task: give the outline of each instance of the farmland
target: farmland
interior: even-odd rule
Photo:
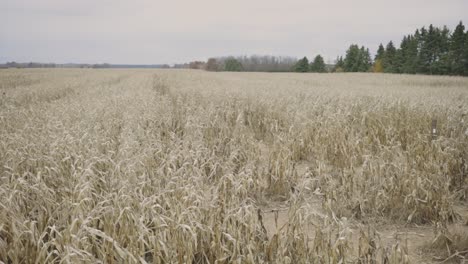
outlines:
[[[460,262],[468,253],[468,207],[465,202],[468,198],[468,79],[459,77],[396,75],[360,73],[324,74],[207,72],[194,70],[95,70],[89,69],[19,70],[0,70],[0,263],[317,263],[409,263],[447,261]],[[431,126],[434,119],[436,123],[435,132]]]

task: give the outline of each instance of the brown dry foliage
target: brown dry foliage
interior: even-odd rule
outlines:
[[[396,222],[423,223],[454,221],[457,216],[453,209],[454,202],[466,198],[468,138],[468,80],[454,77],[400,76],[361,74],[318,75],[213,73],[196,71],[94,70],[57,70],[0,71],[1,90],[6,92],[0,100],[0,261],[7,263],[272,263],[402,263],[410,261],[404,241],[397,241],[390,247],[384,246],[372,226],[363,226],[354,240],[347,219],[389,218]],[[289,205],[287,223],[268,235],[264,225],[262,206],[272,201],[283,201]],[[320,200],[325,214],[314,214],[309,205],[311,198]],[[430,123],[435,117],[439,124],[438,139],[430,141]]]

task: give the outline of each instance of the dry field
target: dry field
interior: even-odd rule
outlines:
[[[0,70],[0,263],[381,263],[462,262],[468,255],[468,204],[468,86],[468,78],[369,74],[319,74],[215,73],[185,70],[9,70]],[[432,140],[430,123],[437,119],[437,136]]]

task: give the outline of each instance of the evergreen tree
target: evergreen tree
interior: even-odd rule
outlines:
[[[468,29],[466,33],[465,32],[465,37],[464,54],[464,60],[463,58],[464,64],[464,69],[463,74],[464,76],[468,76]]]
[[[412,74],[416,73],[417,64],[418,60],[418,43],[416,39],[413,35],[409,35],[404,37],[397,52],[396,58],[397,72],[402,73],[408,73]]]
[[[460,22],[455,29],[451,36],[449,48],[449,55],[448,55],[450,63],[450,73],[456,75],[463,75],[464,71],[465,64],[464,59],[464,53],[466,49],[465,44],[466,41],[465,28],[462,22]]]
[[[397,51],[392,41],[391,41],[387,44],[385,52],[385,56],[383,56],[383,60],[382,62],[384,70],[384,72],[394,73],[398,71],[396,71],[395,59]]]
[[[359,46],[355,44],[352,44],[348,49],[346,53],[346,56],[344,60],[344,70],[347,72],[366,72],[370,70],[371,68],[372,63],[369,50],[362,46],[360,49]]]
[[[396,52],[394,63],[394,67],[395,73],[403,73],[403,66],[406,60],[408,51],[408,45],[409,41],[407,36],[404,36],[403,39],[400,44],[400,48],[397,49]]]
[[[465,34],[465,27],[461,21],[453,33],[445,26],[440,28],[436,27],[431,24],[427,29],[424,27],[417,29],[413,35],[404,36],[398,49],[394,46],[391,40],[385,48],[380,44],[375,57],[375,62],[373,66],[373,71],[378,73],[382,71],[392,73],[408,73],[413,74],[417,73],[428,74],[439,74],[443,75],[448,74],[465,75],[468,70],[468,30]],[[355,60],[349,60],[345,67],[347,71],[355,71],[354,64]],[[349,49],[350,55],[356,54]],[[364,57],[360,55],[359,61]],[[356,57],[349,56],[351,59]]]
[[[310,66],[310,71],[312,72],[316,72],[321,73],[326,72],[326,66],[323,58],[321,55],[317,55],[314,59]]]
[[[421,30],[420,44],[419,57],[419,72],[427,74],[443,74],[448,72],[448,57],[449,41],[448,43],[449,35],[449,31],[445,26],[442,30],[436,27],[431,24],[427,31],[423,28]]]
[[[450,42],[450,31],[445,25],[442,29],[436,28],[435,30],[436,34],[436,39],[432,69],[433,73],[442,75],[446,74],[450,74],[450,60],[449,56]]]
[[[309,62],[307,58],[308,57],[304,57],[304,58],[298,61],[294,67],[293,67],[295,72],[308,72],[309,70]]]
[[[418,73],[422,73],[426,74],[430,72],[431,52],[429,41],[428,32],[425,28],[426,27],[422,27],[418,36],[418,59],[416,72]]]
[[[437,62],[443,57],[444,49],[443,45],[444,39],[443,34],[440,29],[436,28],[431,24],[427,31],[422,27],[421,31],[419,59],[420,72],[427,74],[437,74],[441,70],[436,67],[440,67]]]
[[[385,55],[385,49],[381,42],[378,48],[377,53],[374,59],[373,72],[383,72],[383,67],[382,62],[383,58]]]
[[[346,53],[346,55],[344,59],[344,71],[349,72],[358,72],[359,70],[360,51],[358,45],[354,44],[352,44],[348,49]]]
[[[343,72],[344,70],[344,61],[342,56],[341,56],[337,57],[337,58],[335,62],[335,65],[333,69],[334,72]]]
[[[385,54],[385,49],[383,45],[381,44],[383,43],[381,43],[378,48],[377,53],[374,60],[376,61],[378,60],[382,60]]]
[[[402,72],[405,73],[416,74],[419,70],[420,66],[419,65],[420,61],[419,58],[420,44],[420,40],[421,36],[419,31],[417,28],[414,35],[409,35],[407,39],[408,39],[408,45],[406,49],[406,54],[404,61],[402,65]]]
[[[369,50],[363,46],[362,46],[360,50],[359,70],[359,72],[367,72],[371,70],[372,62],[372,61]]]

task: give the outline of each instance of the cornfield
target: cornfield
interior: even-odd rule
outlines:
[[[468,78],[449,77],[370,74],[216,73],[191,70],[97,70],[87,69],[15,70],[0,70],[0,263],[413,263],[437,261],[460,262],[467,258],[468,240],[466,233],[468,186]],[[436,128],[430,127],[434,119],[438,123]]]

